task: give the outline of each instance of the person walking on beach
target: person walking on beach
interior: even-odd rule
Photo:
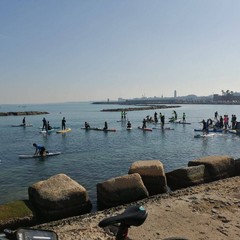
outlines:
[[[65,117],[63,117],[62,122],[62,130],[65,130],[66,128],[66,121]]]

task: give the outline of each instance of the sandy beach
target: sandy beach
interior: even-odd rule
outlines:
[[[158,195],[137,203],[143,205],[148,212],[148,216],[144,224],[139,227],[132,227],[129,231],[129,239],[136,240],[144,240],[163,239],[169,237],[183,237],[194,240],[205,240],[209,239],[220,240],[232,239],[230,240],[240,239],[240,176],[231,178],[180,190],[171,193]],[[110,209],[103,211],[82,216],[70,218],[37,226],[38,228],[54,230],[58,235],[60,240],[87,240],[91,239],[100,240],[111,240],[115,238],[108,234],[98,226],[99,221],[108,216],[123,212],[127,206],[118,206],[120,207]]]

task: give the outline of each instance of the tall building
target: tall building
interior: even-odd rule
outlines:
[[[174,90],[174,98],[178,97],[177,96],[177,92],[178,91]]]

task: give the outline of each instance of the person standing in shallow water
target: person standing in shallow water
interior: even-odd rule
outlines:
[[[62,122],[62,130],[65,130],[66,128],[66,121],[65,117],[63,117]]]

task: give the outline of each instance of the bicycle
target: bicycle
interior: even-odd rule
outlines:
[[[53,231],[47,230],[43,230],[23,228],[20,228],[14,231],[7,229],[4,230],[4,234],[0,234],[0,240],[10,239],[11,240],[43,240],[41,239],[48,240],[58,240],[58,238],[57,234]]]
[[[135,205],[137,206],[131,206],[127,208],[124,212],[115,216],[108,217],[99,222],[98,226],[102,228],[104,228],[114,226],[115,228],[116,229],[111,229],[114,234],[116,238],[114,239],[119,240],[126,240],[128,235],[128,229],[132,226],[138,226],[142,225],[145,221],[148,215],[147,211],[145,210],[143,206]],[[163,239],[165,240],[188,240],[188,239],[181,237],[172,237],[168,238]]]

